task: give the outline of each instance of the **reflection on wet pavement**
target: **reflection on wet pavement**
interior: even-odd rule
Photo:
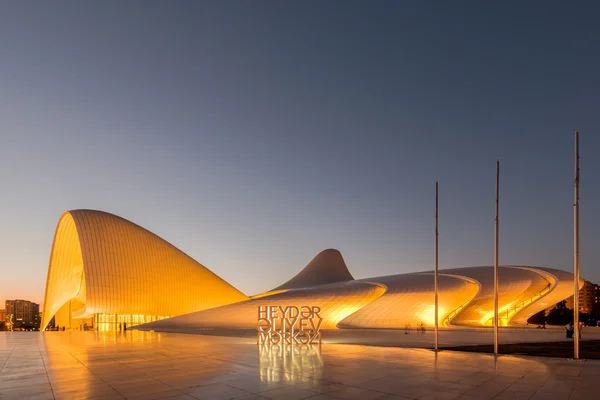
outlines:
[[[313,378],[320,378],[320,374],[323,369],[323,362],[321,356],[321,345],[282,345],[258,345],[260,376],[261,381],[268,382],[278,382],[285,380],[291,383],[302,380],[305,375],[309,375]]]
[[[595,382],[600,373],[600,361],[580,361],[532,357],[502,356],[496,359],[492,355],[444,351],[438,354],[428,350],[332,344],[305,346],[258,346],[255,338],[239,338],[132,331],[124,333],[94,332],[0,332],[0,399],[201,399],[205,400],[236,399],[252,400],[263,399],[310,399],[314,400],[341,399],[512,399],[587,399],[596,397]]]

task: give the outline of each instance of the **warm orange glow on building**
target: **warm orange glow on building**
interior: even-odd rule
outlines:
[[[178,330],[219,328],[226,329],[255,329],[257,325],[257,315],[256,311],[258,307],[274,306],[283,307],[295,306],[299,307],[306,304],[320,307],[322,322],[321,329],[335,329],[338,323],[349,315],[361,309],[382,295],[386,290],[380,286],[358,281],[351,281],[338,284],[321,285],[312,288],[294,289],[268,296],[203,311],[201,315],[197,313],[180,316],[174,319],[173,324],[163,321],[159,321],[153,324],[157,329],[163,326]]]
[[[257,325],[256,307],[273,306],[287,307],[308,304],[319,307],[323,318],[322,329],[354,329],[377,328],[381,329],[430,328],[434,325],[433,276],[431,272],[404,274],[356,280],[349,273],[341,255],[337,250],[330,249],[320,253],[306,267],[284,285],[246,301],[180,316],[144,325],[141,329],[184,331],[215,329],[255,329]],[[457,326],[487,327],[493,314],[493,267],[468,267],[443,270],[439,277],[439,322],[442,327]],[[572,278],[568,272],[543,268],[511,266],[500,267],[499,301],[500,309],[500,325],[525,325],[528,315],[544,305],[541,299],[554,303],[567,297],[572,290],[568,285]]]
[[[434,317],[435,313],[433,301],[433,275],[426,273],[417,273],[375,278],[370,280],[378,282],[386,287],[385,294],[372,303],[341,321],[339,326],[345,328],[368,328],[373,327],[403,329],[409,326],[414,328],[422,325],[430,327],[435,323]],[[441,274],[439,278],[439,321],[441,325],[448,312],[468,302],[478,293],[479,287],[476,283],[459,276],[450,276]]]
[[[246,300],[246,296],[190,257],[159,237],[131,222],[111,214],[92,210],[76,210],[63,213],[58,223],[51,253],[47,281],[42,326],[42,330],[55,315],[57,326],[75,329],[118,329],[119,324],[130,326]]]
[[[63,214],[58,223],[50,257],[42,324],[42,330],[54,316],[57,326],[73,329],[112,330],[141,325],[146,329],[183,331],[213,329],[257,329],[257,308],[266,306],[295,307],[309,305],[320,308],[321,329],[336,329],[430,327],[434,326],[433,274],[429,272],[393,275],[357,280],[350,273],[339,251],[332,249],[322,251],[301,271],[284,284],[270,291],[249,298],[184,253],[154,234],[120,217],[99,211],[75,210]],[[504,266],[499,268],[499,326],[525,325],[529,316],[573,294],[572,274],[564,271],[538,267]],[[493,316],[493,271],[491,267],[469,267],[443,270],[439,276],[439,322],[441,326],[491,326]]]

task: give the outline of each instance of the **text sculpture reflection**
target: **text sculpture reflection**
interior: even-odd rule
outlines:
[[[293,306],[258,306],[258,344],[276,344],[280,343],[289,344],[321,344],[321,335],[320,328],[322,323],[322,319],[320,315],[321,307],[313,306],[303,306],[299,307]]]

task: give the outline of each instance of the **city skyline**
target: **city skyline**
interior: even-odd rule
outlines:
[[[495,159],[501,159],[500,206],[500,265],[538,265],[572,271],[573,255],[573,132],[581,131],[581,278],[600,283],[595,228],[600,222],[600,160],[594,156],[600,146],[597,114],[600,56],[596,49],[600,33],[594,17],[600,10],[595,2],[576,7],[557,2],[536,4],[442,4],[437,7],[385,3],[376,8],[350,2],[342,9],[333,4],[211,4],[142,2],[83,4],[60,2],[50,5],[5,4],[0,19],[1,43],[0,144],[0,214],[4,229],[0,230],[1,299],[26,299],[42,305],[54,230],[63,211],[84,208],[111,212],[150,229],[248,295],[257,294],[288,280],[318,252],[327,248],[339,248],[355,278],[433,270],[435,180],[440,181],[440,269],[493,264]]]

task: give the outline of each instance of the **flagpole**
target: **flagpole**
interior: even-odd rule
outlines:
[[[579,186],[580,180],[579,157],[579,132],[575,131],[575,182],[574,205],[574,358],[579,359],[579,348],[580,342],[579,337],[580,333],[579,318],[579,289],[580,267],[579,231]]]
[[[498,263],[499,255],[498,257],[499,237],[499,174],[500,168],[499,159],[496,162],[496,192],[495,215],[495,235],[494,258],[494,354],[497,355],[498,353],[498,283]]]
[[[438,237],[439,233],[438,228],[438,181],[436,181],[436,195],[435,226],[435,265],[434,282],[435,304],[435,351],[437,352],[439,349],[439,343],[438,332],[439,328],[438,315],[438,256]]]

